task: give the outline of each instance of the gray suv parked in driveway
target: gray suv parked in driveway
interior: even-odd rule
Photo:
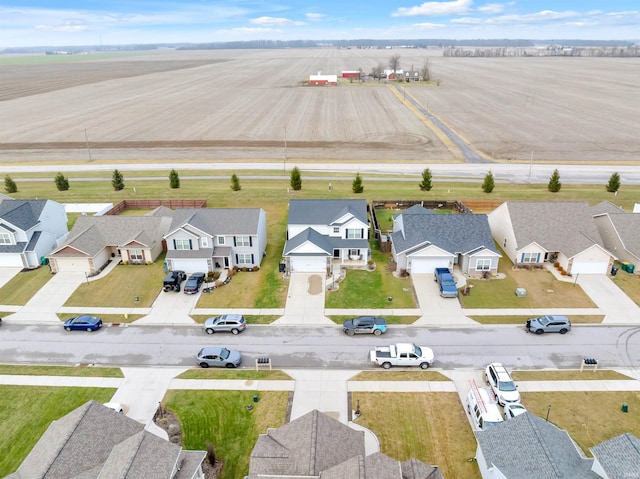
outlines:
[[[571,330],[571,322],[566,316],[558,315],[549,315],[527,320],[526,325],[526,330],[537,334],[541,334],[545,332],[556,332],[563,334]]]

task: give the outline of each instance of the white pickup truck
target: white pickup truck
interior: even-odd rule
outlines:
[[[399,343],[384,347],[377,347],[369,353],[371,362],[381,365],[384,369],[388,369],[392,366],[420,366],[423,370],[428,368],[434,363],[434,354],[431,348],[423,346],[417,346],[411,343]]]

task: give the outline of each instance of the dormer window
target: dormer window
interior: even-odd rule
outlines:
[[[0,244],[12,244],[12,239],[10,234],[8,233],[0,233]]]
[[[208,247],[208,238],[206,237],[202,237],[201,240],[201,247],[206,248]]]

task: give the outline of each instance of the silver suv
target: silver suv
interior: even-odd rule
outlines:
[[[205,321],[204,326],[205,332],[208,334],[213,334],[219,332],[230,332],[235,335],[245,330],[246,326],[246,322],[244,316],[239,314],[224,314],[216,317],[209,318]]]
[[[556,332],[563,334],[571,330],[571,322],[566,316],[558,315],[549,315],[527,320],[526,325],[526,330],[537,334],[541,334],[545,332]]]
[[[500,363],[492,363],[487,366],[485,373],[486,380],[496,397],[498,403],[502,406],[509,403],[520,403],[520,396],[516,386],[506,368]]]

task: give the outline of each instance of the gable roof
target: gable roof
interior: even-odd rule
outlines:
[[[324,251],[328,255],[332,255],[333,247],[329,237],[322,235],[312,228],[306,228],[306,229],[294,237],[286,241],[284,251],[284,256],[287,256],[291,255],[293,250],[308,241]],[[310,253],[304,253],[303,256],[308,256]]]
[[[432,244],[452,254],[460,253],[464,254],[476,251],[483,247],[499,255],[492,236],[487,215],[481,214],[424,214],[415,208],[427,209],[416,205],[408,210],[414,210],[408,214],[402,212],[402,229],[392,233],[392,239],[396,253],[407,252],[419,245]]]
[[[605,200],[591,207],[594,216],[600,215],[606,213],[616,214],[621,213],[626,213],[622,208],[617,206],[609,201]]]
[[[621,213],[617,214],[608,214],[608,216],[626,250],[636,255],[640,255],[640,214],[636,213]]]
[[[169,217],[155,216],[79,216],[64,244],[52,252],[50,256],[81,256],[93,257],[107,246],[123,246],[134,241],[145,247],[151,247],[161,240],[169,225],[170,221]]]
[[[173,214],[173,220],[166,236],[170,235],[180,228],[191,226],[201,231],[210,235],[227,235],[236,234],[249,235],[257,233],[261,214],[265,211],[260,208],[186,208],[184,209],[176,209]],[[191,227],[189,231],[195,231]]]
[[[587,202],[506,202],[518,247],[521,248],[534,242],[551,252],[561,252],[566,256],[570,258],[596,244],[603,248],[603,243],[593,218],[594,212]]]
[[[5,222],[10,224],[24,231],[29,229],[36,225],[39,221],[40,215],[48,200],[12,200],[4,200],[0,202],[0,223]]]
[[[366,200],[354,199],[329,200],[325,199],[293,199],[289,201],[289,209],[288,224],[295,225],[334,225],[342,217],[346,214],[350,214],[365,224],[368,224],[367,209]]]
[[[600,478],[591,469],[594,460],[587,458],[579,451],[566,431],[559,429],[554,425],[528,412],[526,412],[510,420],[500,423],[486,430],[474,432],[488,467],[496,466],[508,479],[581,479]]]
[[[602,468],[606,473],[608,479],[626,479],[636,477],[640,477],[640,439],[629,433],[625,433],[595,446],[590,449],[596,459]]]
[[[144,430],[143,425],[94,401],[89,401],[60,419],[53,422],[45,432],[15,473],[9,475],[6,479],[67,479],[71,478],[94,479],[117,477],[125,479],[143,478],[150,477],[171,479],[174,468],[181,456],[181,447],[163,440]],[[196,467],[191,469],[191,476],[203,461],[206,454],[203,450],[195,452],[199,458]]]

